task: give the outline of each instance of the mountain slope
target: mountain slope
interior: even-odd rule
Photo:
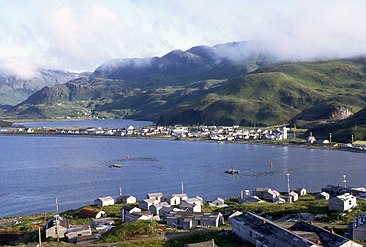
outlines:
[[[356,113],[351,117],[344,120],[338,121],[334,123],[319,125],[312,128],[307,131],[308,135],[310,132],[318,138],[324,138],[329,139],[329,133],[332,133],[332,140],[340,142],[351,142],[352,136],[353,134],[354,140],[366,140],[366,107]]]
[[[91,115],[107,117],[126,117],[143,120],[151,120],[160,124],[213,124],[270,125],[275,124],[292,123],[301,126],[312,126],[321,122],[327,122],[346,118],[366,106],[366,76],[365,72],[366,60],[361,59],[292,63],[267,65],[272,60],[263,55],[257,54],[240,55],[235,59],[226,58],[229,49],[239,44],[235,43],[212,47],[194,47],[186,51],[173,51],[160,58],[122,60],[116,63],[107,63],[101,66],[88,78],[75,79],[65,84],[48,87],[42,89],[17,106],[12,113],[25,117],[77,117]]]
[[[14,105],[21,102],[34,93],[45,86],[52,86],[56,84],[61,84],[73,79],[74,79],[80,75],[73,73],[65,71],[55,70],[40,70],[30,79],[21,79],[15,75],[3,72],[0,72],[0,104],[7,105]]]
[[[95,70],[91,77],[94,78],[117,79],[135,83],[136,86],[142,84],[151,87],[171,85],[184,85],[188,83],[206,79],[214,79],[231,78],[242,74],[252,70],[258,68],[258,64],[262,64],[266,63],[266,56],[250,52],[250,44],[247,42],[233,42],[212,47],[206,46],[196,46],[186,51],[174,50],[161,57],[157,57],[128,59],[120,59],[109,61],[103,64]],[[240,52],[244,55],[239,58],[235,57],[229,57],[227,54],[234,51]]]

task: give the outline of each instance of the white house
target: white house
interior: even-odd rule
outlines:
[[[189,199],[188,198],[187,194],[183,193],[178,193],[180,194],[172,194],[172,196],[176,196],[176,197],[180,198],[181,202],[183,200]]]
[[[163,193],[159,192],[155,193],[148,193],[146,197],[148,199],[153,199],[158,201],[159,202],[160,202],[162,197],[163,197]]]
[[[218,197],[215,201],[214,199],[213,201],[208,203],[208,206],[212,206],[221,208],[222,207],[226,207],[229,205],[225,204],[224,199]]]
[[[174,205],[179,205],[181,201],[180,197],[179,197],[175,195],[165,195],[161,197],[161,201],[163,202],[167,202],[168,204],[173,206]]]
[[[105,206],[114,205],[114,200],[111,196],[107,196],[105,197],[101,197],[97,198],[94,202],[96,206]]]
[[[149,207],[149,211],[154,215],[159,215],[160,217],[160,210],[165,207],[170,207],[170,205],[166,202],[159,202],[161,203],[154,204]]]
[[[329,200],[328,209],[331,210],[345,212],[350,210],[356,207],[356,197],[348,193],[341,195],[334,197],[333,197]]]
[[[224,219],[223,215],[219,212],[179,212],[171,211],[167,216],[167,225],[189,230],[190,229],[197,227],[217,227],[223,224],[224,224]]]
[[[252,195],[255,196],[261,197],[266,200],[269,200],[273,202],[275,198],[280,196],[280,193],[277,191],[270,188],[258,188],[252,192]]]
[[[293,202],[294,202],[298,200],[299,196],[296,192],[292,191],[289,193],[290,201]]]
[[[90,225],[81,225],[79,226],[74,226],[69,228],[65,234],[66,239],[67,237],[68,242],[75,243],[77,243],[79,237],[90,236],[92,235],[92,233]]]
[[[117,199],[116,203],[123,204],[132,204],[137,202],[136,197],[129,195],[131,196],[119,196]]]
[[[69,227],[69,223],[67,219],[58,215],[56,215],[48,221],[44,228],[45,230],[46,239],[47,238],[51,237],[53,238],[57,238],[57,235],[59,238],[63,238]]]
[[[157,204],[160,202],[161,201],[159,201],[155,199],[144,199],[146,200],[139,201],[139,207],[142,209],[149,210],[152,205]]]
[[[179,209],[181,209],[188,212],[201,212],[201,204],[197,204],[189,203],[185,201],[184,201],[179,205]]]
[[[197,196],[193,198],[189,198],[182,201],[181,203],[185,202],[188,203],[200,205],[202,206],[203,204],[203,198],[202,198],[198,196]]]
[[[307,190],[304,188],[298,188],[293,191],[295,192],[301,197],[305,196],[307,194]]]

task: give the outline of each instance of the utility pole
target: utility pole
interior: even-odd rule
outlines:
[[[353,144],[354,140],[354,135],[352,133],[351,138],[351,144]]]
[[[38,246],[41,247],[41,231],[40,226],[38,230],[40,230],[38,232],[38,236],[39,242]]]
[[[59,242],[59,230],[58,232],[59,219],[58,210],[59,212],[58,203],[58,199],[56,195],[56,211],[55,220],[56,228],[57,242]]]
[[[182,181],[181,183],[181,192],[183,195],[184,191],[184,185]]]
[[[329,140],[330,138],[329,142],[331,143],[332,141],[332,133],[329,133]]]
[[[122,196],[122,189],[120,185],[119,188],[119,196]]]
[[[290,192],[290,174],[288,173],[286,174],[287,178],[287,184],[288,198],[288,202],[291,203]]]
[[[346,179],[346,175],[343,175],[343,178],[344,188],[346,188],[346,181],[347,183]]]

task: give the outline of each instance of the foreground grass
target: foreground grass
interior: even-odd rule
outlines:
[[[147,236],[152,236],[152,235],[157,233],[158,232],[157,223],[154,221],[137,221],[133,222],[130,222],[119,225],[118,225],[110,231],[101,237],[100,242],[105,243],[109,243],[122,241],[127,240],[127,239],[132,237],[134,238],[142,235]]]

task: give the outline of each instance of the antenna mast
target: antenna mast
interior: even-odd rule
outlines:
[[[181,183],[181,192],[183,195],[184,191],[184,185],[182,181]]]
[[[343,175],[343,178],[344,188],[346,188],[346,181],[347,183],[346,179],[346,175]]]
[[[122,189],[120,185],[119,190],[119,196],[122,196]]]

